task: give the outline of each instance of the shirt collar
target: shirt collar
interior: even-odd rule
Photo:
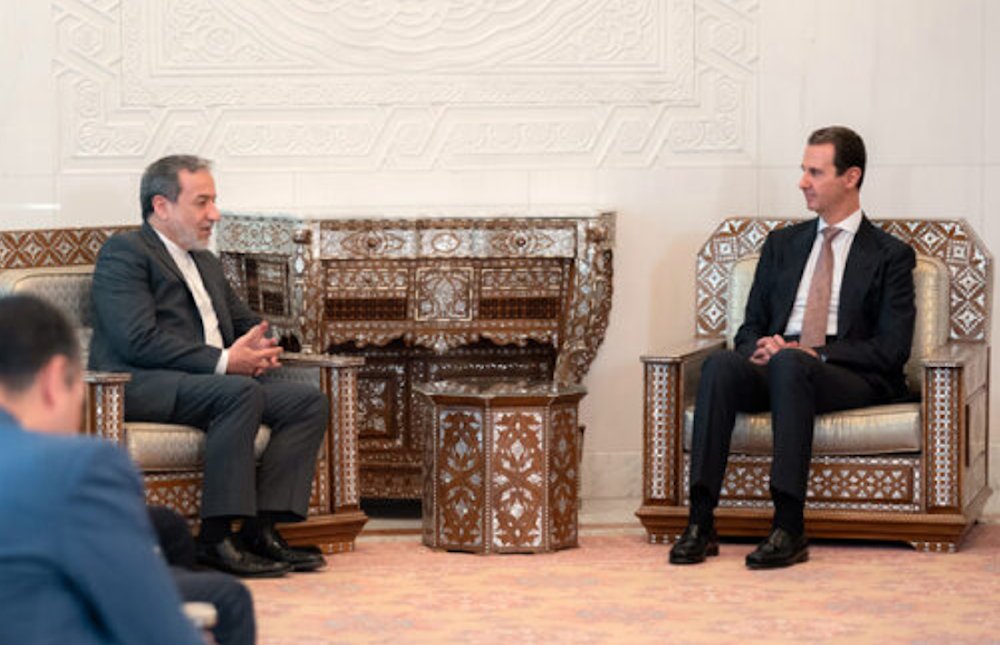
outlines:
[[[856,234],[861,225],[863,213],[861,209],[858,209],[845,219],[834,226],[842,231],[850,233],[852,236]],[[817,235],[821,234],[824,229],[828,227],[825,221],[820,216],[819,221],[819,225],[817,229]]]
[[[162,242],[163,242],[169,253],[179,264],[182,262],[186,263],[191,257],[188,251],[186,251],[159,231],[154,227],[152,227],[154,231]]]

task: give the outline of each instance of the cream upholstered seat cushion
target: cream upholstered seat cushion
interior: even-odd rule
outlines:
[[[124,446],[130,457],[139,469],[145,472],[159,472],[186,471],[202,468],[204,463],[205,443],[205,432],[193,427],[174,424],[142,422],[126,422],[125,427],[125,435]],[[258,461],[269,443],[271,431],[268,426],[262,424],[256,436],[254,448]]]
[[[814,435],[814,455],[870,455],[917,452],[922,450],[921,411],[919,403],[900,403],[825,414],[817,417]],[[911,392],[920,395],[923,382],[922,360],[932,350],[948,341],[949,277],[947,266],[935,258],[918,255],[914,273],[916,307],[917,311],[911,356],[904,369]],[[771,454],[773,449],[770,413],[738,414],[730,451],[747,454]],[[743,322],[746,304],[759,256],[745,256],[734,264],[729,285],[727,343],[731,348],[736,331]],[[689,450],[693,421],[693,406],[689,406],[684,416],[684,447]]]
[[[919,452],[921,448],[920,417],[920,403],[898,403],[837,412],[818,416],[814,430],[813,455],[840,456],[874,455]],[[734,453],[757,455],[771,455],[773,451],[773,440],[770,413],[737,414],[730,450]],[[693,424],[694,406],[687,406],[684,419],[684,450],[690,450]]]

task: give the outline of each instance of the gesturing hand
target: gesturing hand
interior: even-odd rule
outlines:
[[[266,337],[269,324],[265,321],[255,326],[234,342],[229,349],[229,356],[227,368],[227,373],[258,376],[273,368],[281,366],[278,357],[283,350],[277,346],[277,339]]]

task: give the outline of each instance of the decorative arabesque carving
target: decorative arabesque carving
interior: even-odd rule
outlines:
[[[611,249],[614,243],[613,226],[610,221],[591,221],[578,229],[578,253],[575,263],[573,294],[562,332],[563,340],[555,371],[555,379],[567,382],[580,383],[587,372],[604,337],[609,321],[612,298],[612,282],[613,266]]]
[[[483,169],[502,167],[650,167],[694,154],[729,159],[752,152],[754,120],[746,114],[755,94],[757,0],[723,3],[712,0],[468,0],[277,2],[266,0],[127,0],[99,3],[53,0],[56,85],[67,116],[60,120],[61,162],[66,168],[132,170],[167,152],[190,150],[225,161],[228,170],[270,170]]]

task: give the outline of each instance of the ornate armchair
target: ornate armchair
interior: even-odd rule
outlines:
[[[287,526],[282,533],[293,543],[309,542],[318,544],[328,552],[350,550],[367,519],[359,507],[356,413],[357,370],[364,360],[337,356],[285,353],[282,358],[283,366],[275,376],[314,383],[325,392],[331,404],[326,439],[319,455],[310,504],[310,516],[307,522]],[[204,433],[192,427],[169,424],[124,422],[124,387],[129,375],[89,372],[84,375],[87,389],[83,431],[120,443],[136,464],[144,480],[147,502],[170,507],[193,521],[199,515],[204,449]],[[109,235],[123,229],[87,229],[11,232],[0,234],[0,293],[30,292],[59,305],[77,325],[82,347],[86,352],[90,337],[90,294],[91,276],[97,251]],[[256,440],[257,455],[263,453],[271,431],[262,425]]]
[[[924,551],[954,551],[980,513],[988,497],[989,316],[992,293],[992,259],[964,220],[881,220],[873,223],[912,245],[919,255],[915,275],[918,313],[912,354],[905,373],[915,401],[822,415],[817,420],[806,510],[807,532],[813,537],[903,540]],[[687,522],[689,451],[694,398],[701,364],[709,354],[729,344],[740,324],[761,245],[769,232],[792,222],[787,220],[731,219],[724,221],[700,251],[697,261],[696,339],[684,347],[642,358],[644,369],[644,500],[637,513],[653,543],[669,542],[680,534]],[[719,533],[731,535],[764,535],[770,527],[771,508],[768,485],[771,448],[770,414],[739,414],[734,432],[731,453],[716,517]]]

